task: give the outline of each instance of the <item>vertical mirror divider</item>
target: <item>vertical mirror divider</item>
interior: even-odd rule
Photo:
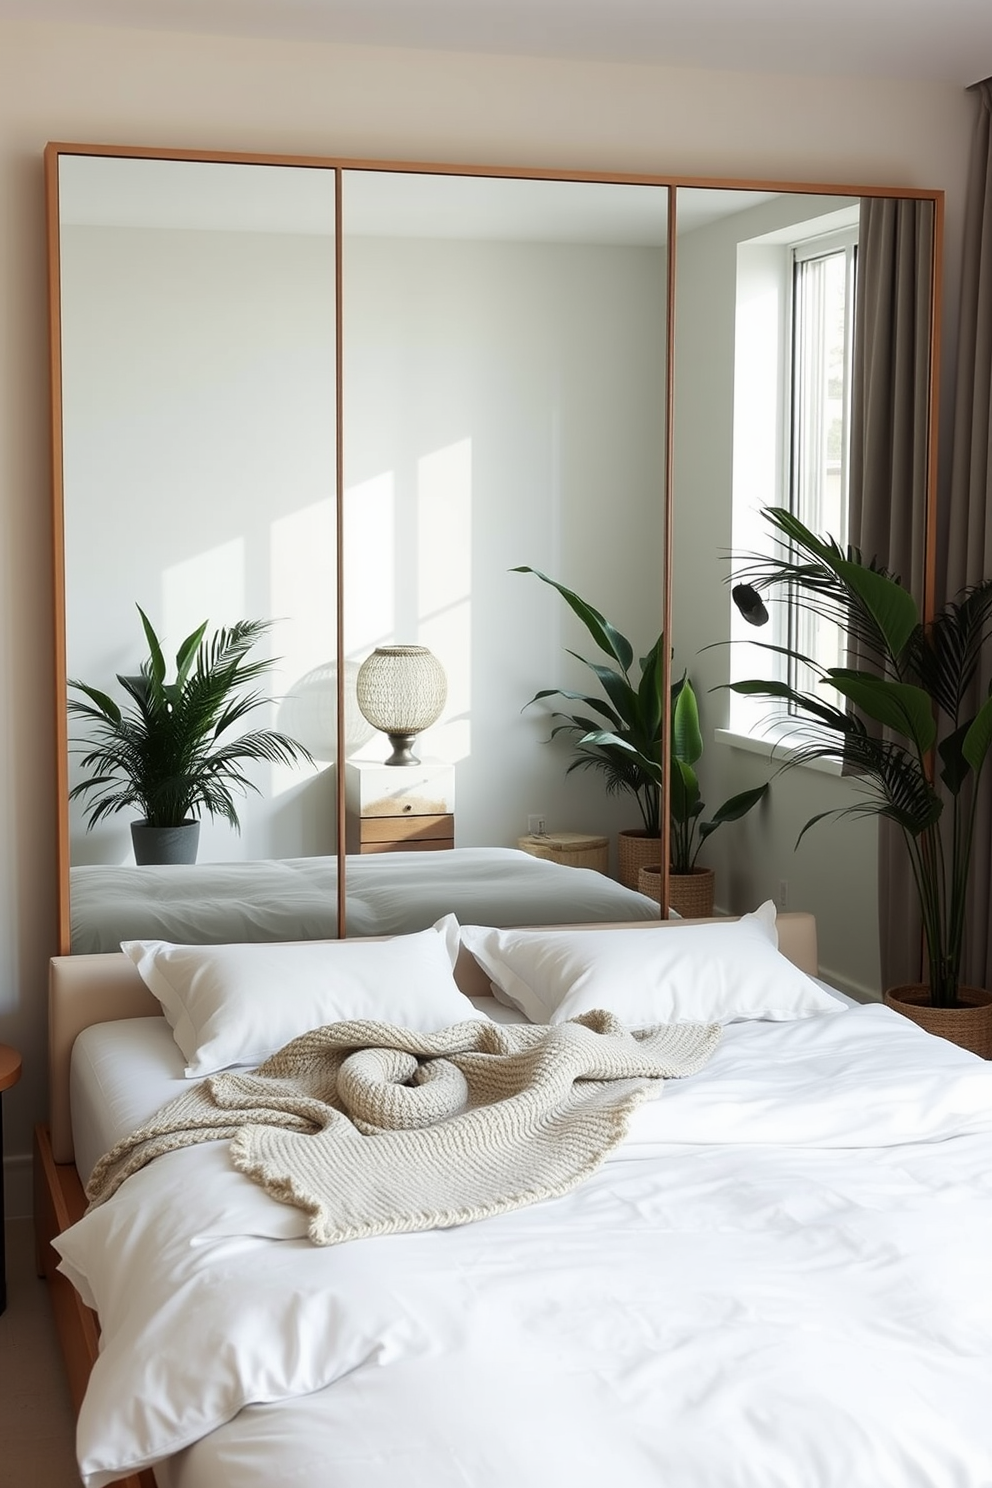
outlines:
[[[57,953],[69,953],[71,934],[69,884],[70,845],[67,803],[69,786],[68,763],[67,668],[64,499],[63,486],[62,383],[59,191],[60,146],[49,142],[44,153],[45,206],[47,225],[47,275],[48,279],[52,500],[52,610],[54,654],[54,736],[57,815],[56,820],[56,865],[58,890],[57,913]]]
[[[671,814],[668,806],[671,770],[671,680],[672,658],[674,496],[673,473],[675,307],[676,263],[676,187],[670,183],[667,187],[666,316],[665,333],[665,374],[662,579],[663,584],[662,633],[664,637],[661,679],[661,755],[662,769],[660,827],[661,880],[660,885],[660,915],[664,919],[669,917],[669,883],[671,848]]]
[[[343,334],[343,173],[340,166],[334,166],[335,218],[334,227],[335,321],[335,542],[336,596],[335,619],[335,685],[336,701],[335,823],[337,864],[337,937],[343,939],[347,935],[346,912],[345,746],[345,705],[344,565]]]

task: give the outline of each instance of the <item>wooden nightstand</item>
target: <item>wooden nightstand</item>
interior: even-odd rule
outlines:
[[[6,1309],[5,1233],[3,1170],[3,1144],[2,1093],[18,1082],[21,1072],[21,1056],[14,1048],[0,1043],[0,1314]]]
[[[454,847],[454,766],[438,761],[426,760],[416,766],[388,766],[379,762],[347,761],[345,769],[346,825],[346,849],[348,853],[364,854],[381,852],[449,849]]]

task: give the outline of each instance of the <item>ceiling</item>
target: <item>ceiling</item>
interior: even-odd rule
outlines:
[[[0,18],[424,49],[635,62],[708,69],[837,76],[868,76],[950,83],[966,86],[992,73],[992,0],[0,0]]]

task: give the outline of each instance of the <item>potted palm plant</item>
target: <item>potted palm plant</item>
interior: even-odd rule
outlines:
[[[837,695],[836,703],[776,679],[731,682],[737,693],[784,701],[794,713],[794,725],[783,769],[818,759],[842,763],[861,788],[861,799],[849,806],[817,814],[804,824],[799,838],[825,816],[875,816],[891,820],[900,830],[910,861],[922,919],[927,978],[918,985],[886,990],[885,1001],[940,1034],[992,1057],[992,992],[961,986],[961,964],[978,784],[992,744],[992,696],[970,714],[967,706],[983,649],[992,631],[992,579],[963,591],[924,626],[914,599],[889,572],[829,537],[818,537],[786,510],[771,507],[763,514],[776,532],[780,554],[751,559],[734,594],[739,606],[761,614],[760,592],[778,589],[819,616],[844,625],[864,664],[821,669],[791,646],[765,648],[797,656]]]
[[[619,833],[619,876],[622,883],[660,898],[659,850],[662,802],[662,636],[656,640],[633,674],[634,652],[631,643],[594,608],[572,591],[533,567],[522,566],[511,571],[532,573],[558,591],[612,665],[589,661],[569,651],[594,673],[606,697],[555,689],[540,689],[525,707],[551,696],[582,704],[588,712],[556,713],[552,735],[570,735],[575,753],[566,773],[579,769],[595,769],[604,776],[608,793],[630,793],[637,801],[643,825]],[[712,870],[697,870],[696,856],[703,840],[723,822],[739,819],[766,794],[767,785],[742,793],[723,804],[708,823],[699,820],[704,809],[694,768],[703,752],[697,702],[687,676],[672,684],[672,767],[670,785],[672,872],[690,878],[709,876],[710,906],[697,911],[704,914],[712,911]],[[681,897],[686,905],[692,896],[686,884]],[[669,889],[673,907],[680,908]]]
[[[160,640],[144,612],[138,608],[149,652],[137,675],[116,677],[127,696],[123,707],[102,690],[77,680],[68,685],[83,696],[68,699],[69,714],[90,724],[90,738],[72,741],[86,775],[70,791],[70,799],[87,798],[87,830],[104,818],[133,805],[142,815],[131,827],[136,863],[195,862],[200,813],[227,820],[236,831],[241,829],[233,795],[258,789],[243,768],[250,762],[313,762],[305,747],[285,734],[265,728],[236,733],[236,726],[267,700],[259,692],[244,690],[271,667],[271,659],[248,660],[249,651],[271,626],[266,621],[241,621],[208,637],[206,621],[184,640],[175,658],[175,677],[170,683]]]

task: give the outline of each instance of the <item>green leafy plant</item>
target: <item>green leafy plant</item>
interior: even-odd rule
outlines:
[[[137,807],[149,827],[176,827],[205,812],[241,830],[233,796],[258,790],[243,769],[250,762],[295,763],[312,759],[305,747],[285,734],[264,728],[234,734],[232,730],[267,699],[249,687],[273,665],[271,659],[248,660],[249,651],[271,626],[269,621],[241,621],[208,637],[206,621],[184,640],[176,656],[174,681],[166,681],[167,667],[160,641],[144,612],[138,607],[149,653],[137,676],[116,676],[127,697],[123,708],[104,691],[79,681],[69,681],[69,687],[83,695],[68,699],[69,713],[91,725],[89,740],[72,740],[87,776],[72,788],[69,799],[88,797],[87,827],[130,806]]]
[[[592,670],[603,689],[605,698],[557,689],[541,689],[529,703],[555,696],[583,704],[590,712],[554,713],[560,721],[551,734],[571,735],[576,755],[567,769],[593,768],[603,773],[610,793],[626,791],[636,796],[647,836],[660,837],[662,776],[662,640],[660,636],[639,663],[639,675],[632,675],[634,652],[630,642],[595,609],[573,592],[536,569],[522,566],[512,571],[532,573],[558,591],[583,624],[601,651],[615,664],[605,666],[569,652]],[[690,873],[703,841],[723,823],[741,818],[767,793],[767,784],[732,797],[707,821],[700,820],[704,809],[695,767],[704,752],[697,701],[687,675],[672,684],[670,804],[672,871]]]
[[[984,646],[992,632],[992,579],[963,591],[924,626],[914,599],[890,573],[832,538],[816,536],[786,510],[771,507],[763,513],[777,534],[781,554],[751,559],[741,591],[745,602],[758,591],[777,589],[817,615],[844,626],[866,664],[853,668],[822,668],[793,647],[766,644],[765,649],[796,657],[816,673],[817,685],[838,694],[838,702],[773,679],[731,682],[734,692],[786,702],[794,712],[795,724],[784,769],[815,760],[834,760],[853,770],[863,798],[848,806],[816,814],[805,823],[799,837],[825,817],[882,817],[896,823],[906,844],[922,916],[931,1004],[940,1007],[957,1006],[978,783],[992,744],[992,697],[987,697],[972,715],[967,706]]]
[[[672,685],[672,740],[670,778],[670,860],[672,873],[689,874],[694,869],[700,849],[707,838],[723,824],[741,819],[768,793],[768,782],[735,795],[722,804],[707,821],[702,819],[705,808],[695,767],[703,755],[703,739],[700,726],[697,698],[687,675]]]
[[[647,836],[660,836],[662,765],[662,639],[660,635],[633,673],[634,653],[631,642],[577,594],[533,567],[519,566],[513,572],[530,573],[557,590],[608,660],[607,664],[588,660],[572,650],[568,652],[592,671],[603,690],[604,697],[559,689],[540,689],[525,707],[553,696],[582,706],[583,711],[554,713],[552,736],[570,735],[576,753],[566,772],[590,768],[602,774],[608,794],[629,793],[635,797]]]

